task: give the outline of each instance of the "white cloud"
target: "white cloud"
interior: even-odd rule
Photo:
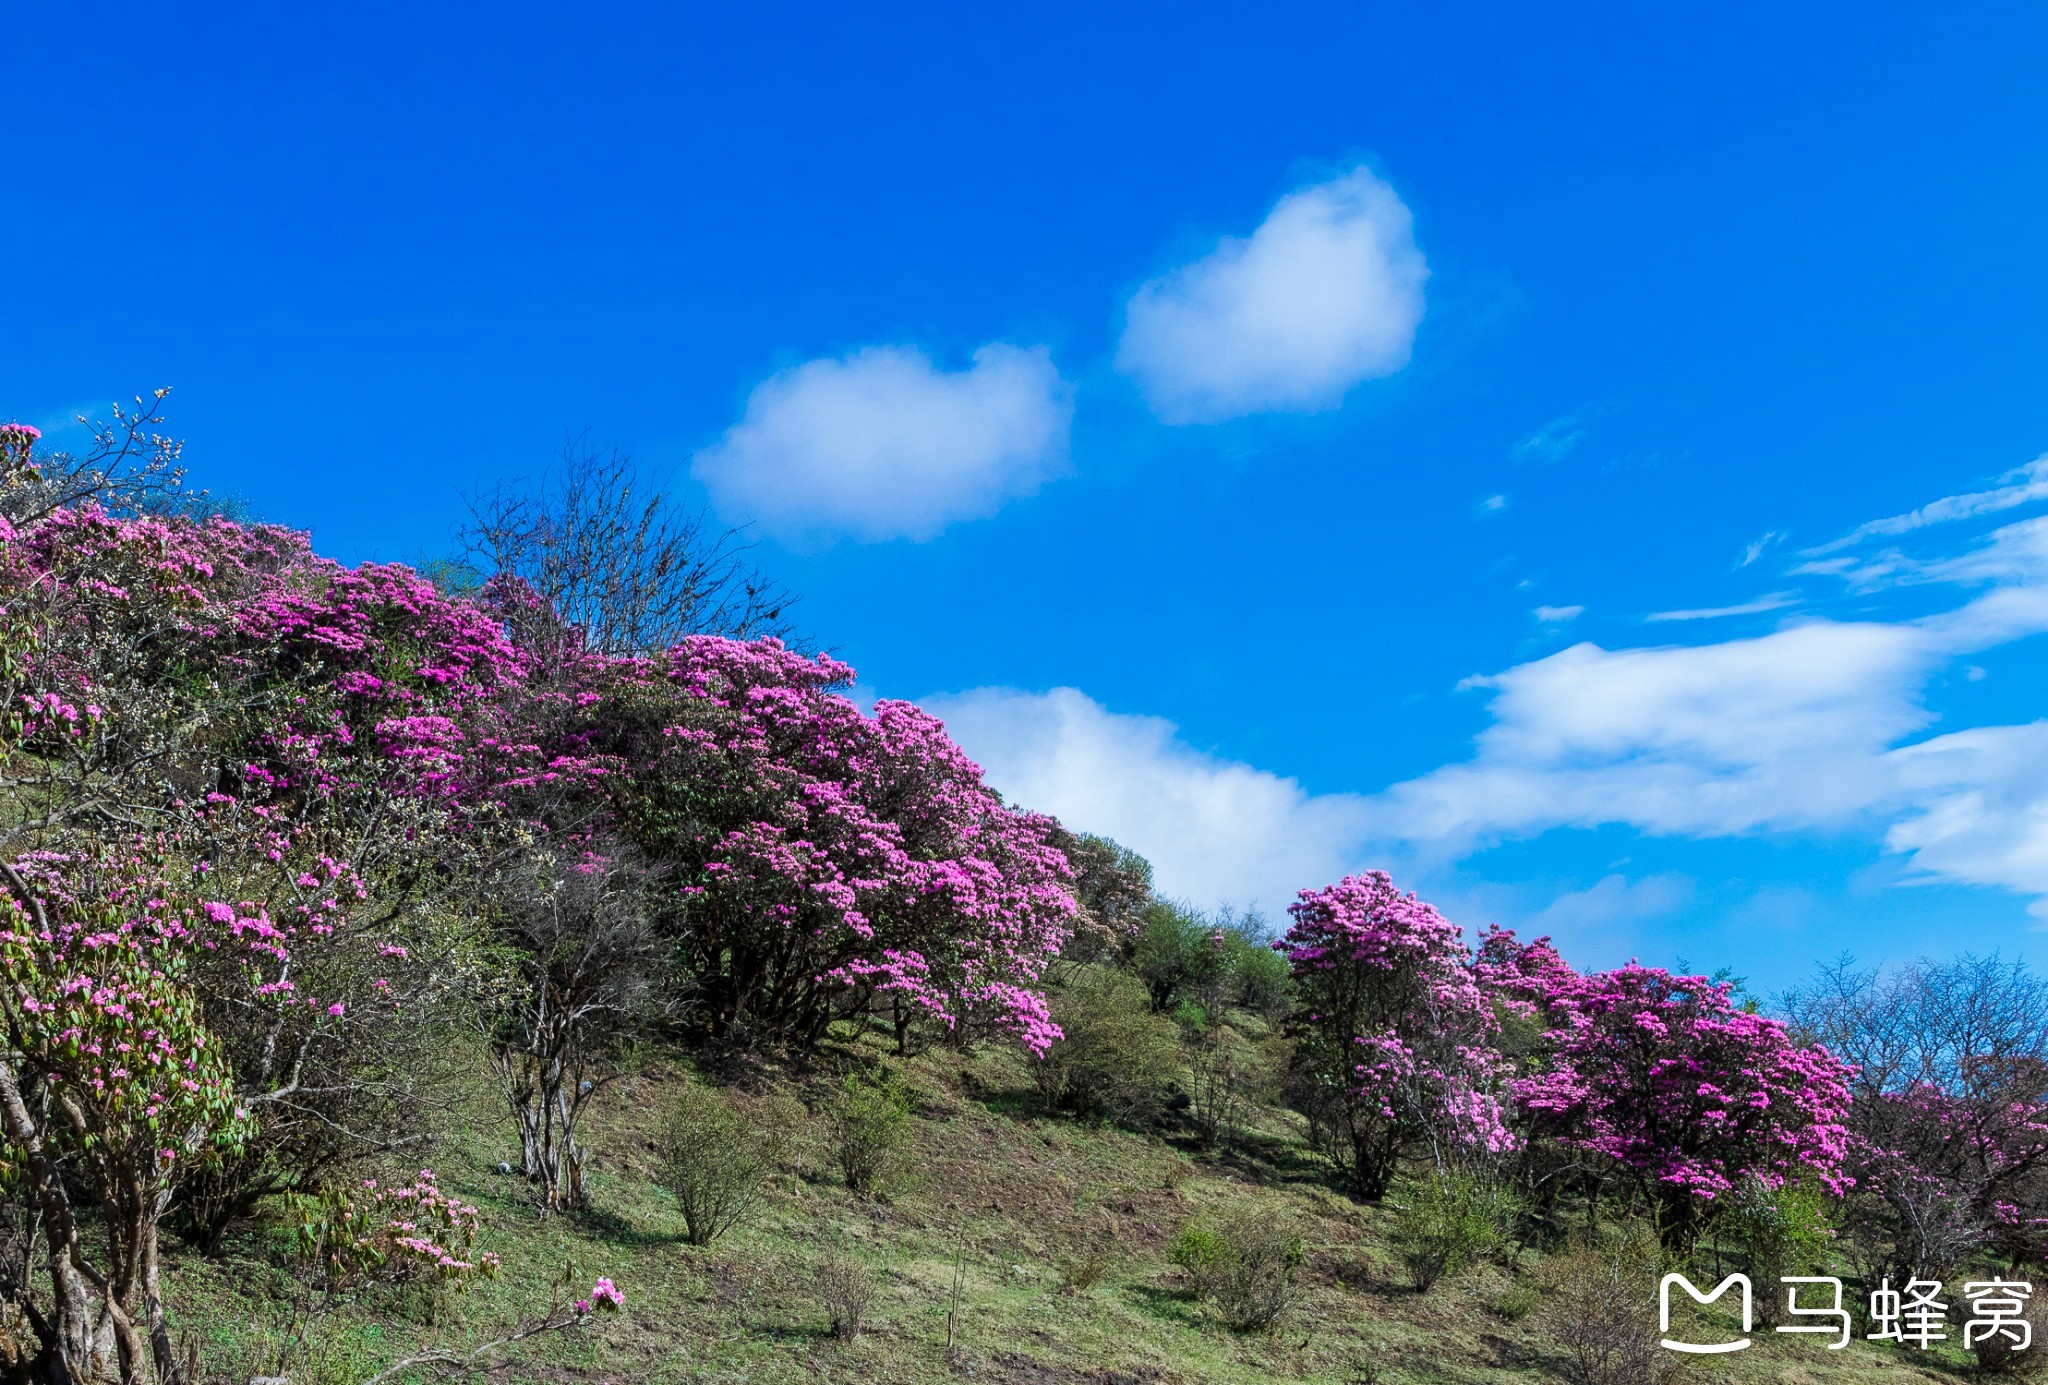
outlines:
[[[1545,623],[1565,623],[1573,620],[1584,612],[1583,605],[1550,606],[1540,605],[1534,609],[1533,613],[1536,619]]]
[[[1761,613],[1782,609],[1798,603],[1797,592],[1781,591],[1768,594],[1750,602],[1721,607],[1685,609],[1652,613],[1643,619],[1651,623],[1707,620]]]
[[[1407,363],[1423,310],[1427,266],[1413,239],[1411,213],[1391,187],[1362,167],[1327,181],[1283,197],[1249,238],[1225,237],[1208,255],[1141,286],[1129,303],[1116,366],[1136,379],[1156,414],[1171,424],[1213,422],[1268,411],[1308,412],[1334,408],[1357,383],[1393,373]]]
[[[1560,895],[1515,930],[1525,937],[1550,935],[1569,956],[1583,955],[1584,945],[1596,939],[1609,942],[1616,932],[1632,932],[1631,925],[1676,912],[1688,905],[1696,894],[1695,882],[1687,876],[1666,871],[1632,881],[1619,873],[1605,876],[1590,887]]]
[[[1584,438],[1586,420],[1590,410],[1582,407],[1545,424],[1516,443],[1510,453],[1512,459],[1519,462],[1549,463],[1561,460],[1572,452]]]
[[[984,517],[1066,470],[1072,395],[1044,349],[997,344],[980,347],[966,371],[944,372],[914,348],[883,346],[865,348],[844,357],[814,360],[776,374],[752,390],[743,416],[718,443],[697,454],[692,469],[724,516],[752,521],[779,537],[802,540],[849,536],[860,540],[929,539],[955,521]]]
[[[1498,513],[1506,508],[1509,502],[1507,497],[1503,494],[1494,494],[1481,501],[1478,508],[1483,513],[1489,514]]]
[[[1947,557],[1913,558],[1894,551],[1813,563],[1868,594],[1910,585],[1944,584],[1980,590],[1952,609],[1895,621],[1806,621],[1764,636],[1697,645],[1608,650],[1589,643],[1461,685],[1491,692],[1491,723],[1476,739],[1472,757],[1392,787],[1371,800],[1375,833],[1451,857],[1497,841],[1568,827],[1630,826],[1654,835],[1712,837],[1767,831],[1866,824],[1923,879],[1993,886],[2036,897],[2035,912],[2048,919],[2048,722],[1975,728],[1914,740],[1934,723],[1921,695],[1935,674],[1966,655],[2048,630],[2048,516],[2008,524]],[[1913,512],[1960,517],[2011,508],[1983,494]],[[1745,608],[1663,613],[1663,619],[1700,618],[1777,605],[1769,598]]]
[[[1610,650],[1588,642],[1460,685],[1486,694],[1489,719],[1467,758],[1369,795],[1307,793],[1297,781],[1200,752],[1158,718],[1113,714],[1072,688],[1037,694],[985,688],[933,704],[1006,794],[1129,844],[1155,861],[1163,889],[1206,903],[1255,900],[1276,913],[1300,887],[1387,862],[1497,913],[1500,890],[1445,870],[1491,844],[1565,828],[1628,827],[1652,836],[1706,838],[1818,829],[1863,831],[1906,860],[1909,879],[2001,888],[2033,899],[2032,911],[2048,922],[2048,720],[1930,732],[1935,720],[1922,695],[1944,669],[1977,677],[1971,654],[2048,630],[2048,516],[2011,523],[1933,557],[1849,553],[1827,567],[1873,598],[1905,585],[1958,587],[1966,594],[1947,609],[1893,619],[1804,620],[1758,637]],[[1585,938],[1610,951],[1634,937],[1629,921],[1683,908],[1694,886],[1680,875],[1627,879],[1610,866],[1607,876],[1538,910],[1509,910],[1526,930]],[[1678,621],[1778,607],[1782,592],[1742,607],[1661,614]],[[1978,516],[2012,508],[1977,496],[1955,507]],[[1548,622],[1572,608],[1544,608],[1536,614]]]
[[[1767,533],[1745,546],[1744,554],[1735,565],[1737,569],[1747,567],[1758,561],[1770,548],[1784,541],[1787,536],[1786,532],[1773,530]]]
[[[1906,513],[1865,523],[1841,538],[1808,550],[1808,556],[1819,556],[1855,546],[1873,537],[1894,536],[1932,525],[1999,512],[2048,497],[2048,453],[1999,477],[1999,485],[1987,490],[1944,497]]]
[[[925,701],[1008,799],[1055,815],[1071,827],[1112,837],[1151,860],[1160,891],[1207,906],[1226,902],[1257,906],[1277,918],[1299,889],[1332,881],[1356,868],[1365,834],[1365,804],[1353,795],[1310,795],[1294,780],[1202,752],[1180,739],[1173,724],[1155,717],[1116,714],[1071,687],[1042,693],[986,688]]]
[[[2031,912],[2048,919],[2048,721],[2023,725],[1990,727],[1952,733],[1894,751],[1888,758],[1916,800],[1913,811],[1887,831],[1888,848],[1908,854],[1912,866],[1924,878],[1996,885],[2035,896]]]
[[[1608,650],[1588,642],[1462,686],[1492,690],[1492,724],[1478,736],[1475,757],[1392,787],[1376,800],[1376,823],[1383,834],[1455,853],[1494,841],[1562,827],[1624,823],[1656,834],[1713,835],[1842,821],[1883,798],[1882,750],[1930,720],[1916,694],[1938,655],[1922,632],[1907,627],[1815,621],[1757,638],[1701,646]]]

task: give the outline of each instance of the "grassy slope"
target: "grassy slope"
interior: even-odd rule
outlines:
[[[592,1212],[539,1222],[520,1181],[491,1171],[515,1152],[504,1117],[481,1100],[438,1147],[441,1183],[481,1206],[507,1272],[470,1293],[437,1325],[350,1308],[322,1324],[323,1351],[293,1376],[298,1385],[349,1385],[422,1338],[454,1344],[477,1341],[548,1295],[549,1281],[572,1259],[582,1285],[608,1273],[629,1296],[628,1312],[592,1329],[525,1344],[497,1379],[523,1381],[917,1382],[964,1379],[1000,1382],[1378,1382],[1503,1384],[1558,1379],[1533,1318],[1511,1323],[1496,1307],[1514,1279],[1486,1266],[1419,1295],[1406,1288],[1386,1238],[1385,1211],[1356,1207],[1319,1186],[1279,1112],[1250,1159],[1200,1156],[1152,1138],[1032,1112],[1015,1059],[932,1054],[904,1066],[918,1101],[916,1180],[884,1204],[854,1198],[836,1183],[816,1137],[759,1218],[704,1250],[686,1245],[674,1201],[652,1184],[648,1137],[682,1068],[658,1062],[602,1093],[593,1126]],[[1260,1198],[1303,1218],[1310,1250],[1299,1308],[1266,1336],[1232,1335],[1183,1293],[1165,1247],[1190,1214]],[[226,1382],[269,1367],[258,1348],[286,1311],[274,1255],[258,1231],[217,1262],[179,1261],[170,1286],[181,1324],[207,1345]],[[1959,1378],[1961,1354],[1919,1356],[1859,1342],[1842,1352],[1762,1331],[1750,1352],[1696,1365],[1691,1380],[1825,1385]],[[831,1340],[808,1286],[808,1268],[833,1246],[870,1263],[880,1284],[868,1331],[850,1345]],[[1062,1290],[1060,1268],[1094,1244],[1114,1247],[1118,1263],[1103,1282],[1085,1292]],[[946,1359],[947,1308],[956,1249],[966,1269],[956,1351]]]

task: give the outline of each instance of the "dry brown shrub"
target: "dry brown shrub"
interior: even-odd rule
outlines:
[[[865,1264],[835,1250],[827,1253],[813,1275],[813,1289],[828,1318],[831,1336],[849,1342],[858,1336],[876,1293],[875,1277]]]
[[[2016,1344],[2003,1333],[1976,1341],[1971,1348],[1981,1373],[2011,1379],[2037,1379],[2048,1373],[2048,1297],[2028,1297],[2023,1315],[2029,1329],[2026,1349],[2015,1349]]]
[[[1579,1240],[1547,1265],[1545,1303],[1533,1319],[1540,1333],[1560,1355],[1561,1374],[1574,1385],[1665,1385],[1680,1378],[1684,1362],[1659,1346],[1654,1297],[1660,1269],[1654,1235],[1630,1225],[1601,1240]]]

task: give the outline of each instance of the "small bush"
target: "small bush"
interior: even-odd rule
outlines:
[[[657,1141],[658,1180],[678,1201],[685,1220],[689,1243],[704,1246],[754,1213],[763,1198],[766,1180],[777,1166],[788,1143],[787,1130],[750,1119],[723,1093],[692,1085],[678,1098]]]
[[[1209,1148],[1229,1143],[1238,1135],[1249,1109],[1254,1085],[1254,1053],[1240,1034],[1228,1026],[1204,1027],[1193,1032],[1183,1051],[1189,1101],[1187,1117],[1202,1145]]]
[[[1144,1124],[1158,1117],[1165,1090],[1179,1073],[1178,1031],[1171,1021],[1151,1012],[1144,985],[1127,973],[1089,968],[1052,1000],[1052,1015],[1064,1034],[1033,1064],[1033,1077],[1047,1106],[1130,1124]]]
[[[1504,1322],[1519,1323],[1536,1310],[1542,1303],[1542,1292],[1537,1284],[1527,1281],[1518,1281],[1496,1298],[1492,1305],[1493,1310]]]
[[[1108,1278],[1116,1265],[1119,1256],[1114,1246],[1101,1242],[1097,1242],[1078,1249],[1060,1262],[1059,1269],[1061,1291],[1072,1293],[1085,1292],[1094,1288]]]
[[[1392,1230],[1417,1292],[1427,1292],[1442,1277],[1456,1273],[1486,1257],[1500,1252],[1508,1243],[1515,1221],[1522,1209],[1519,1198],[1503,1184],[1454,1172],[1428,1178],[1396,1213]]]
[[[1239,1332],[1265,1331],[1278,1323],[1296,1299],[1295,1276],[1305,1256],[1302,1238],[1291,1217],[1270,1209],[1243,1208],[1210,1225],[1194,1225],[1184,1228],[1172,1247],[1171,1258],[1187,1275],[1195,1297],[1211,1301],[1227,1326]]]
[[[1978,1369],[1982,1374],[2015,1379],[2037,1379],[2048,1374],[2048,1299],[2037,1289],[2035,1295],[2025,1298],[2025,1307],[2021,1315],[2029,1326],[2029,1343],[2025,1349],[2017,1349],[2010,1337],[2003,1334],[1980,1338],[1969,1348],[1975,1357]]]
[[[1215,1230],[1191,1224],[1180,1232],[1169,1251],[1170,1263],[1182,1270],[1188,1279],[1190,1295],[1197,1300],[1206,1300],[1211,1296],[1215,1275],[1226,1253],[1222,1236]]]
[[[876,1292],[874,1276],[866,1265],[837,1251],[830,1251],[820,1263],[813,1277],[813,1289],[827,1316],[830,1333],[834,1338],[849,1341],[858,1336]]]
[[[1785,1309],[1784,1292],[1778,1287],[1781,1277],[1812,1274],[1826,1270],[1836,1242],[1835,1204],[1816,1180],[1808,1179],[1770,1188],[1752,1173],[1740,1179],[1719,1230],[1739,1241],[1742,1253],[1741,1266],[1759,1288],[1756,1298],[1757,1319],[1767,1326],[1776,1326]]]
[[[1563,1377],[1574,1385],[1665,1385],[1678,1378],[1681,1362],[1659,1346],[1654,1300],[1659,1267],[1656,1240],[1645,1228],[1631,1224],[1603,1243],[1581,1240],[1554,1259],[1548,1268],[1548,1297],[1536,1321],[1543,1335],[1562,1355]]]
[[[829,1110],[836,1161],[848,1188],[861,1196],[883,1196],[900,1181],[907,1171],[911,1132],[909,1095],[897,1080],[887,1075],[877,1079],[850,1073]]]

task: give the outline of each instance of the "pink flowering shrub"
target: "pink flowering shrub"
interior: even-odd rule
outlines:
[[[726,1042],[814,1042],[832,1018],[880,1002],[949,1034],[1003,1033],[1036,1053],[1056,1037],[1038,980],[1067,940],[1075,907],[1069,865],[1053,841],[1053,820],[1005,806],[936,719],[907,703],[883,701],[868,715],[842,693],[854,671],[833,659],[803,657],[776,642],[693,637],[657,659],[587,659],[532,722],[540,732],[503,736],[508,768],[489,785],[524,817],[609,824],[650,864],[674,877],[670,930],[697,1026]]]
[[[1372,872],[1301,894],[1280,947],[1291,964],[1298,1000],[1289,1026],[1297,1042],[1291,1096],[1309,1118],[1313,1140],[1358,1197],[1374,1201],[1383,1195],[1404,1158],[1426,1148],[1442,1159],[1498,1156],[1514,1145],[1503,1105],[1504,1064],[1492,1046],[1497,1020],[1475,980],[1460,930],[1415,896],[1398,890],[1385,872]]]
[[[480,1222],[479,1210],[443,1192],[431,1170],[421,1170],[411,1183],[388,1187],[368,1178],[355,1187],[323,1190],[319,1195],[294,1197],[289,1204],[288,1225],[296,1252],[316,1271],[330,1296],[346,1288],[373,1281],[424,1287],[433,1292],[459,1291],[475,1279],[495,1275],[501,1263],[496,1253],[475,1248]]]
[[[1548,1059],[1537,1072],[1515,1081],[1514,1092],[1532,1140],[1550,1141],[1605,1161],[1640,1191],[1655,1213],[1660,1236],[1669,1247],[1688,1247],[1744,1173],[1775,1189],[1804,1168],[1837,1194],[1847,1186],[1849,1069],[1822,1047],[1798,1043],[1781,1021],[1742,1009],[1730,1000],[1730,985],[1634,964],[1569,980],[1552,969],[1525,969],[1518,982],[1535,985],[1533,1003],[1552,1016]]]

